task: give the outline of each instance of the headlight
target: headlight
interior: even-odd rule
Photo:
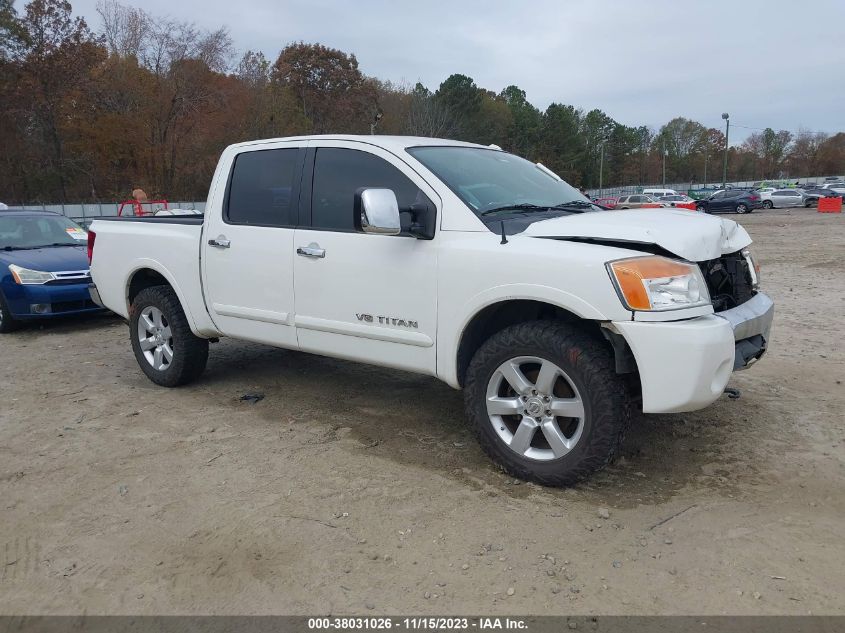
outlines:
[[[31,270],[12,264],[8,266],[16,284],[27,285],[44,284],[55,279],[53,273]]]
[[[760,284],[760,273],[761,271],[760,266],[754,259],[749,249],[743,249],[740,254],[745,259],[748,266],[751,280],[752,289],[758,289]]]
[[[661,311],[709,305],[711,302],[704,278],[698,266],[693,264],[658,256],[646,256],[608,262],[606,266],[622,301],[628,309],[644,311]]]

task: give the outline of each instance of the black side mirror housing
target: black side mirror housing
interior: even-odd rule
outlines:
[[[411,223],[408,229],[410,234],[419,239],[432,240],[435,234],[435,229],[436,211],[430,204],[416,203],[401,212],[410,214]]]

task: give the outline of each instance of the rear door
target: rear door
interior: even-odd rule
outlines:
[[[715,194],[713,203],[711,203],[711,210],[724,211],[732,207],[733,199],[733,195],[729,190]]]
[[[306,351],[433,374],[436,370],[436,237],[432,240],[418,239],[407,234],[381,235],[363,233],[356,229],[354,219],[355,192],[363,188],[389,188],[396,194],[400,210],[416,205],[425,205],[439,213],[440,200],[433,189],[412,169],[385,150],[368,144],[326,141],[312,141],[317,147],[310,151],[304,181],[310,189],[310,227],[297,228],[293,245],[297,253],[294,257],[297,335],[300,348]],[[409,215],[402,213],[403,227],[409,223]]]
[[[209,216],[203,244],[203,278],[206,303],[214,322],[225,335],[291,348],[296,348],[296,335],[293,323],[293,244],[294,228],[297,223],[300,183],[307,142],[293,143],[280,142],[250,147],[236,156],[229,176],[221,212],[212,212]]]

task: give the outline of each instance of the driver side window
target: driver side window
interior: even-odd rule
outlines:
[[[400,211],[407,211],[413,204],[433,206],[428,197],[409,179],[391,164],[379,157],[363,151],[343,148],[317,148],[314,168],[312,202],[312,228],[346,232],[355,231],[354,220],[354,198],[357,191],[363,188],[388,188],[395,193]],[[405,213],[401,215],[402,231],[407,230],[410,220],[409,214]]]

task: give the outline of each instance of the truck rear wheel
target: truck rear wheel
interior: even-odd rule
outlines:
[[[509,327],[488,339],[475,354],[468,369],[465,387],[465,409],[474,431],[484,451],[509,474],[545,485],[556,486],[572,485],[604,467],[617,453],[631,416],[626,384],[616,372],[612,351],[590,336],[562,323],[547,321],[534,321]]]
[[[208,355],[208,340],[193,335],[178,298],[170,286],[153,286],[139,292],[130,308],[130,337],[133,351],[140,368],[152,382],[162,386],[173,387],[189,383],[199,377],[205,369]]]

